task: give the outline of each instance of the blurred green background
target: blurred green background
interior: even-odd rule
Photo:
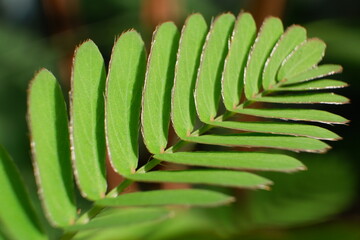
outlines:
[[[6,147],[27,179],[28,186],[40,212],[32,171],[26,122],[26,96],[27,86],[34,73],[44,66],[55,74],[63,86],[65,96],[68,91],[72,57],[73,51],[78,44],[89,38],[93,39],[108,62],[115,37],[130,28],[134,28],[140,32],[148,45],[154,28],[159,22],[174,20],[180,27],[187,15],[196,12],[202,13],[208,22],[220,13],[229,11],[237,15],[241,9],[252,12],[258,24],[268,15],[282,17],[285,27],[295,23],[307,27],[309,37],[318,37],[324,40],[328,45],[326,57],[322,62],[342,64],[345,72],[335,78],[348,82],[350,87],[337,92],[350,98],[352,103],[344,106],[328,106],[324,109],[341,115],[351,120],[350,126],[328,126],[334,131],[343,136],[344,140],[330,143],[335,148],[325,155],[303,154],[297,155],[308,167],[309,171],[291,174],[277,173],[263,173],[276,183],[271,191],[244,191],[218,189],[237,196],[238,201],[230,206],[213,209],[197,209],[180,212],[177,217],[156,225],[137,226],[132,228],[110,230],[102,233],[92,232],[84,233],[79,239],[191,239],[241,239],[258,240],[337,239],[352,240],[360,239],[359,170],[359,119],[358,108],[360,85],[359,77],[360,63],[360,3],[352,0],[203,0],[8,0],[0,0],[0,143]],[[49,227],[55,239],[59,232]]]

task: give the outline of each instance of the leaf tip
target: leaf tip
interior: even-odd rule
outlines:
[[[99,199],[100,198],[101,199],[106,197],[106,195],[103,191],[102,193],[101,191]]]
[[[77,54],[81,49],[87,47],[85,46],[92,47],[98,48],[97,47],[97,46],[91,39],[87,39],[85,40],[76,46],[75,49],[73,58],[75,58]]]
[[[330,145],[326,144],[327,145],[323,148],[318,150],[313,151],[313,152],[318,153],[325,153],[329,151],[332,147]]]
[[[51,71],[50,71],[46,68],[43,67],[41,68],[37,71],[35,72],[34,76],[30,82],[30,84],[37,78],[41,75],[44,74],[48,74],[53,75]]]
[[[334,141],[338,141],[344,139],[340,136],[338,135],[334,138],[329,140]]]
[[[270,191],[271,189],[272,188],[268,185],[262,184],[258,186],[258,188],[263,190]]]
[[[236,198],[232,196],[228,197],[228,198],[225,202],[224,200],[224,204],[228,204],[232,203],[236,201]]]
[[[304,165],[297,167],[296,170],[301,171],[306,171],[309,169]]]
[[[76,219],[70,219],[68,223],[68,225],[74,225],[76,221],[74,220]]]

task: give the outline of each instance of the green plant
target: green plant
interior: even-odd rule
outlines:
[[[267,189],[272,181],[248,171],[271,171],[292,172],[307,169],[302,163],[291,156],[270,150],[275,149],[321,153],[327,151],[330,147],[321,140],[336,140],[340,138],[337,134],[318,126],[302,123],[284,122],[277,119],[334,124],[343,124],[348,121],[340,116],[322,110],[288,107],[269,108],[265,103],[286,104],[343,104],[349,101],[345,97],[324,91],[318,92],[313,91],[344,87],[347,83],[329,79],[319,79],[342,71],[341,66],[329,64],[319,65],[325,51],[325,45],[320,39],[307,39],[305,29],[296,25],[289,27],[284,34],[281,20],[271,17],[266,19],[256,37],[256,27],[252,15],[242,12],[236,21],[232,14],[223,14],[215,19],[209,30],[202,16],[198,14],[191,15],[187,20],[180,35],[175,25],[169,22],[159,26],[155,32],[147,62],[144,44],[138,33],[133,30],[123,33],[115,42],[107,75],[102,56],[94,43],[89,40],[80,45],[76,50],[73,65],[70,98],[70,125],[68,119],[64,98],[55,77],[45,69],[40,70],[31,82],[28,97],[28,121],[30,130],[34,169],[43,206],[48,219],[54,226],[64,230],[64,238],[71,238],[83,230],[109,228],[157,221],[167,218],[171,210],[161,207],[170,205],[201,206],[219,206],[233,201],[233,197],[214,191],[203,189],[153,190],[119,195],[133,182],[168,182],[198,184],[255,189]],[[39,222],[15,167],[5,150],[1,149],[0,183],[2,187],[0,220],[3,224],[1,230],[3,235],[11,239],[45,239],[46,235]],[[207,151],[182,151],[183,147],[192,143],[252,148],[252,151]],[[115,171],[126,179],[116,188],[108,191],[105,166],[106,152]],[[83,197],[93,202],[93,207],[79,215],[74,196],[73,174]],[[142,136],[145,144],[152,157],[144,166],[138,166],[138,142],[140,117]],[[210,167],[178,171],[150,171],[162,161],[200,167]],[[170,119],[179,140],[169,147],[168,133]],[[252,122],[234,118],[247,115],[276,120]],[[240,133],[220,134],[214,130],[218,128],[240,130]],[[221,96],[226,110],[219,110]],[[253,103],[264,103],[254,109]],[[196,124],[196,115],[202,124]]]

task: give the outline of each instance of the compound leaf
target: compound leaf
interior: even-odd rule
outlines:
[[[224,104],[227,109],[230,110],[236,107],[240,102],[241,93],[243,90],[243,81],[244,71],[249,51],[256,35],[256,25],[254,20],[251,14],[243,12],[239,14],[234,29],[231,39],[229,50],[228,54],[225,60],[224,70],[222,76],[222,95]]]
[[[192,14],[187,20],[180,35],[174,23],[169,22],[161,24],[154,33],[149,57],[146,62],[144,43],[138,33],[133,30],[124,33],[115,41],[106,82],[104,62],[95,44],[88,40],[77,49],[74,60],[71,96],[71,148],[69,142],[66,107],[60,88],[52,74],[45,70],[40,71],[30,85],[28,118],[31,133],[35,173],[46,213],[53,225],[65,228],[67,238],[82,230],[86,237],[97,231],[110,231],[118,227],[159,221],[169,216],[168,211],[161,209],[116,209],[112,207],[157,206],[164,205],[213,206],[228,203],[234,199],[223,194],[206,190],[189,189],[150,191],[125,194],[112,198],[104,198],[107,188],[105,177],[105,146],[113,169],[126,179],[107,196],[113,196],[121,192],[132,182],[142,182],[202,184],[253,189],[267,189],[272,182],[266,178],[247,172],[249,170],[291,172],[307,169],[302,163],[291,156],[275,153],[272,149],[320,153],[327,151],[331,147],[320,140],[340,140],[338,135],[324,128],[317,126],[279,121],[240,122],[230,118],[237,114],[277,119],[338,124],[348,123],[345,118],[325,111],[310,109],[273,108],[260,102],[280,104],[311,104],[315,103],[342,104],[350,101],[345,97],[324,91],[318,92],[313,91],[345,87],[346,83],[335,80],[319,78],[341,72],[342,66],[330,64],[318,66],[325,52],[325,43],[318,39],[307,39],[305,29],[295,25],[288,28],[284,34],[280,19],[272,17],[266,19],[256,36],[255,21],[249,13],[240,13],[235,23],[235,17],[228,13],[216,18],[209,31],[203,17],[199,14]],[[95,206],[73,225],[77,218],[70,158],[70,148],[74,162],[74,170],[80,190],[83,196],[95,201]],[[248,147],[253,151],[232,152],[224,150],[217,152],[178,152],[187,142],[223,146]],[[142,138],[153,159],[138,170],[139,119],[141,123]],[[163,161],[205,168],[193,170],[171,171],[149,171]],[[168,140],[170,117],[179,141],[171,146],[172,138]],[[226,135],[217,133],[220,128],[234,129],[242,132]],[[218,115],[221,96],[226,109],[222,115]],[[39,227],[39,239],[44,234]],[[105,89],[105,102],[101,96]],[[253,108],[256,102],[258,109]]]
[[[195,137],[187,137],[186,140],[192,142],[214,145],[232,146],[251,147],[259,147],[281,149],[289,150],[298,152],[302,151],[307,152],[319,152],[319,153],[327,151],[330,147],[325,143],[319,140],[305,137],[284,136],[278,135],[264,134],[246,133],[244,134],[222,135],[214,135],[208,134]]]
[[[295,49],[286,59],[279,70],[277,77],[277,81],[285,81],[313,67],[320,62],[324,55],[326,46],[324,42],[318,39],[310,39],[305,42]]]
[[[336,140],[340,138],[338,135],[324,128],[319,127],[311,125],[290,123],[272,122],[250,122],[228,121],[221,122],[217,121],[213,121],[211,125],[216,126],[227,128],[245,131],[253,132],[257,132],[277,134],[291,135],[298,136],[302,136],[319,139],[328,140]]]
[[[47,215],[50,221],[57,226],[66,226],[74,223],[76,216],[76,209],[74,196],[73,179],[70,156],[70,148],[66,107],[60,87],[55,78],[49,71],[42,69],[34,78],[30,84],[28,100],[28,121],[31,134],[31,145],[33,157],[33,165],[41,199]]]
[[[114,169],[121,174],[127,174],[135,172],[138,162],[138,143],[142,87],[144,82],[146,60],[144,44],[139,34],[136,31],[132,30],[122,34],[115,43],[112,53],[107,81],[106,92],[106,114],[105,118],[107,147],[110,161]]]
[[[224,186],[240,188],[261,189],[268,189],[267,185],[271,184],[272,182],[265,178],[247,172],[243,172],[226,170],[188,170],[184,171],[152,171],[147,173],[137,174],[130,175],[129,178],[136,181],[145,182],[169,182],[178,183],[201,184],[217,185]]]
[[[235,17],[231,14],[222,14],[215,19],[208,34],[202,54],[196,85],[194,97],[197,111],[199,117],[202,122],[207,122],[216,117],[220,98],[221,88],[221,84],[220,80],[223,67],[224,60],[228,51],[228,43],[234,23]]]
[[[345,124],[350,121],[341,116],[325,111],[321,110],[307,109],[289,109],[285,108],[263,109],[255,109],[247,108],[245,109],[236,109],[236,112],[243,114],[267,118],[274,118],[286,120],[307,121],[314,122],[318,122],[330,124]]]
[[[196,82],[197,70],[199,65],[202,48],[207,32],[207,25],[203,17],[199,14],[194,14],[189,17],[183,27],[178,50],[173,91],[172,98],[172,121],[174,129],[179,137],[188,135],[193,131],[195,123],[196,112],[193,94]]]
[[[260,97],[257,98],[257,101],[263,102],[282,103],[286,103],[307,104],[319,103],[326,104],[342,104],[349,103],[349,99],[340,95],[339,95],[332,93],[302,93],[304,94],[274,96],[270,96]]]
[[[142,113],[141,115],[142,131],[144,142],[148,150],[152,153],[158,153],[163,152],[167,144],[168,131],[170,115],[171,97],[171,89],[173,85],[174,70],[179,37],[179,33],[174,23],[170,22],[161,24],[154,33],[150,54],[148,59],[142,103]]]
[[[265,64],[265,66],[262,78],[262,85],[264,89],[272,88],[273,85],[276,84],[276,75],[284,59],[293,51],[295,47],[301,43],[306,40],[306,30],[300,26],[296,25],[289,27],[286,31],[281,37],[273,49],[270,56]]]
[[[269,56],[274,46],[283,32],[283,26],[281,20],[273,17],[270,17],[266,19],[261,27],[254,44],[253,45],[248,59],[244,77],[245,91],[245,95],[247,99],[252,99],[255,95],[259,93],[261,84],[262,73],[266,60]]]
[[[76,180],[83,196],[89,199],[96,200],[105,196],[107,186],[105,172],[105,160],[106,156],[105,147],[104,118],[104,99],[103,95],[105,88],[105,81],[106,77],[104,61],[96,45],[90,39],[76,49],[73,64],[70,99],[71,115],[70,127],[71,131],[70,133],[72,157]]]
[[[115,198],[110,198],[102,199],[96,202],[97,205],[104,206],[126,207],[137,206],[152,206],[171,205],[194,206],[216,206],[230,203],[230,202],[234,201],[233,197],[228,196],[222,193],[207,190],[195,189],[177,189],[175,190],[157,190],[141,192],[130,193],[121,195]]]
[[[307,169],[306,167],[298,160],[290,156],[282,154],[258,152],[177,152],[169,154],[167,153],[154,155],[154,158],[160,160],[173,163],[197,166],[234,169],[251,170],[271,171],[290,172]]]
[[[346,87],[349,85],[345,82],[336,80],[326,79],[320,79],[322,80],[317,80],[295,84],[287,85],[283,86],[280,88],[274,89],[274,91],[303,91],[314,90],[333,89]]]
[[[297,83],[311,80],[313,79],[331,75],[342,72],[342,66],[338,65],[330,64],[325,64],[323,65],[317,66],[288,79],[284,82],[283,83],[284,85],[289,84]]]

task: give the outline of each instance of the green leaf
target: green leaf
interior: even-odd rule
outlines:
[[[197,111],[199,117],[202,122],[206,122],[216,117],[220,98],[221,88],[221,75],[225,58],[228,51],[228,43],[234,23],[235,17],[231,14],[222,14],[216,18],[212,25],[207,37],[202,54],[196,85],[194,97]]]
[[[256,101],[264,102],[279,103],[291,103],[302,104],[300,103],[309,104],[315,103],[328,104],[344,104],[349,103],[349,99],[340,95],[339,95],[332,93],[302,93],[304,94],[290,95],[272,96],[260,97],[256,98]]]
[[[38,217],[34,210],[22,179],[19,172],[11,158],[2,146],[0,146],[0,184],[1,188],[0,201],[0,221],[2,226],[0,228],[5,231],[8,238],[11,239],[47,239],[44,233],[43,228],[40,224]]]
[[[341,116],[325,111],[321,110],[305,109],[252,109],[249,108],[243,109],[239,109],[233,110],[239,113],[254,116],[262,117],[267,118],[274,118],[286,120],[307,121],[314,122],[318,122],[330,124],[345,124],[350,121]]]
[[[256,35],[256,25],[252,15],[248,13],[242,12],[238,16],[231,39],[229,50],[228,54],[225,60],[224,70],[222,77],[222,95],[224,104],[227,109],[231,109],[235,107],[239,104],[241,95],[240,94],[243,90],[243,79],[244,71],[250,48],[253,43],[254,39]]]
[[[282,149],[294,151],[299,152],[299,151],[310,152],[326,152],[330,147],[325,143],[318,140],[304,137],[285,136],[262,134],[256,134],[245,134],[223,135],[203,135],[195,137],[187,137],[186,140],[192,142],[215,145],[231,146],[254,147],[262,147],[269,148]]]
[[[317,66],[315,67],[288,79],[284,82],[281,84],[290,84],[302,82],[311,80],[313,79],[331,75],[342,72],[342,66],[338,65],[330,64],[325,64],[323,65]]]
[[[225,194],[207,190],[193,189],[178,189],[174,190],[159,190],[140,192],[130,193],[121,195],[115,198],[110,198],[102,199],[96,202],[96,205],[103,206],[125,207],[136,206],[148,206],[171,205],[196,206],[217,206],[227,204],[235,200],[234,198],[226,195]]]
[[[134,172],[138,163],[138,146],[139,126],[141,102],[141,92],[144,81],[146,62],[146,55],[143,42],[139,34],[136,31],[132,30],[122,34],[115,43],[112,53],[107,81],[106,92],[106,115],[105,119],[107,143],[110,162],[115,170],[121,174],[128,174]]]
[[[328,140],[336,140],[340,139],[340,136],[326,129],[317,126],[301,124],[290,123],[272,122],[244,122],[226,121],[222,122],[218,121],[214,121],[210,123],[214,126],[240,130],[244,131],[255,132],[278,134],[291,135],[298,136],[302,136],[319,139]]]
[[[268,17],[264,22],[252,47],[248,60],[245,72],[244,80],[245,88],[245,94],[246,98],[250,99],[259,93],[260,88],[261,84],[261,79],[263,70],[266,60],[269,56],[275,44],[283,32],[283,26],[281,20],[273,17]]]
[[[70,109],[71,107],[70,135],[73,164],[75,169],[75,176],[80,190],[83,196],[89,199],[96,200],[104,197],[107,187],[105,172],[105,160],[106,156],[105,147],[104,118],[104,97],[105,81],[106,77],[104,61],[96,45],[90,39],[76,49],[73,64],[70,99],[71,100]]]
[[[68,126],[66,108],[63,96],[60,88],[55,78],[49,71],[42,69],[31,82],[28,97],[28,121],[31,134],[31,145],[33,156],[34,169],[40,195],[49,220],[56,226],[64,226],[74,223],[76,216],[76,209],[74,197],[73,179],[71,165]]]
[[[89,222],[87,224],[77,225],[70,226],[65,229],[68,231],[77,231],[91,229],[118,228],[121,227],[129,226],[151,222],[154,222],[166,219],[169,215],[169,211],[165,209],[159,208],[130,208],[128,209],[112,209],[101,213]]]
[[[331,89],[347,87],[349,85],[345,82],[336,80],[326,79],[322,79],[320,80],[312,81],[308,82],[304,82],[296,84],[286,85],[279,88],[274,89],[274,91],[295,91],[316,90]]]
[[[174,70],[179,37],[178,31],[174,23],[168,22],[159,26],[154,33],[150,54],[148,61],[142,103],[142,112],[141,116],[142,124],[142,132],[145,144],[148,150],[152,153],[158,153],[163,152],[167,144],[168,131],[170,115],[171,97],[171,89],[173,84]]]
[[[255,152],[177,152],[169,154],[167,153],[161,154],[157,154],[153,156],[156,159],[168,162],[196,166],[201,166],[221,168],[237,169],[254,170],[269,171],[292,172],[306,169],[306,167],[298,160],[288,155],[271,153]]]
[[[207,25],[201,14],[194,14],[187,19],[182,30],[177,57],[177,60],[175,70],[175,75],[172,99],[172,121],[174,129],[178,136],[180,137],[188,135],[193,131],[195,123],[196,113],[195,105],[193,95],[196,81],[197,71],[200,62],[200,58],[203,44],[204,43],[207,31]]]
[[[184,171],[153,171],[146,173],[129,175],[128,178],[136,181],[145,182],[169,182],[178,183],[201,184],[218,185],[222,186],[242,188],[259,189],[267,189],[269,184],[273,184],[269,180],[251,173],[227,170],[188,170]]]
[[[324,55],[326,46],[324,42],[318,39],[310,39],[305,42],[295,49],[286,59],[282,64],[281,68],[279,70],[277,77],[277,81],[285,81],[293,77],[310,69],[320,62]]]
[[[264,69],[262,83],[264,89],[272,88],[273,85],[276,84],[276,75],[284,59],[294,50],[296,46],[300,44],[306,40],[306,30],[300,26],[294,25],[286,29],[286,31],[281,37],[273,49],[271,54],[266,63]]]

